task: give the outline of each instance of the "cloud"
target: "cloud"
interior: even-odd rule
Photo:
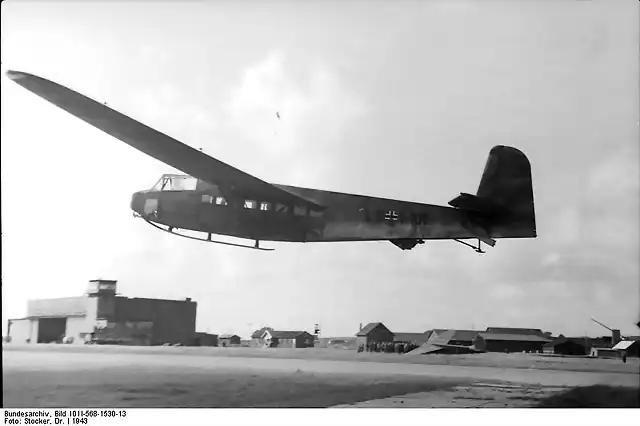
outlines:
[[[581,232],[585,240],[599,251],[605,250],[609,254],[614,254],[637,263],[640,232],[640,223],[638,219],[640,212],[640,163],[638,150],[635,144],[618,149],[596,165],[590,172],[582,204],[582,215]]]
[[[499,301],[508,302],[512,302],[524,295],[523,289],[516,286],[511,285],[497,284],[492,287],[490,291],[490,296],[494,299]]]
[[[592,204],[599,204],[605,201],[628,202],[633,205],[637,205],[638,198],[637,196],[640,189],[640,168],[639,151],[636,143],[621,147],[615,150],[599,162],[591,170],[587,184],[587,188],[589,200]]]
[[[364,116],[368,110],[363,101],[344,84],[337,73],[320,60],[305,62],[287,61],[284,52],[272,51],[261,61],[248,67],[244,72],[240,83],[232,89],[230,100],[225,105],[224,110],[229,121],[231,131],[242,136],[254,154],[263,159],[263,166],[257,165],[260,169],[268,169],[270,164],[287,165],[286,169],[269,173],[283,182],[299,182],[314,171],[308,165],[320,168],[328,166],[328,156],[334,154],[333,149],[342,142],[345,128],[351,121]],[[313,156],[313,161],[303,162],[298,159],[306,153],[307,157]]]
[[[558,253],[553,252],[546,254],[543,258],[540,265],[545,266],[554,265],[558,263],[559,262],[561,257]]]
[[[136,111],[136,119],[193,147],[200,148],[206,143],[217,130],[218,122],[214,111],[195,100],[189,100],[192,96],[175,84],[164,81],[155,85],[147,86],[142,90],[137,90],[129,94],[127,108]]]

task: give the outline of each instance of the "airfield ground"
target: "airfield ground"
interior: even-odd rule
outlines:
[[[5,408],[34,407],[391,407],[515,407],[536,405],[540,400],[578,386],[603,385],[627,387],[637,394],[640,380],[640,361],[631,358],[625,365],[619,360],[576,358],[553,358],[522,354],[439,355],[416,356],[360,353],[330,349],[290,349],[144,347],[5,344],[3,348],[3,399]]]

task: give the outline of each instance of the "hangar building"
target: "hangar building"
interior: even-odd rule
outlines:
[[[70,343],[83,343],[87,342],[144,345],[173,344],[190,344],[196,336],[195,329],[197,303],[188,298],[184,300],[170,300],[120,297],[116,295],[116,280],[91,280],[86,293],[81,297],[29,300],[26,318],[8,320],[8,334],[14,343],[46,343],[66,341]]]
[[[485,332],[480,332],[474,341],[476,348],[489,352],[542,352],[544,345],[553,340],[547,336],[540,329],[493,327],[488,327]]]

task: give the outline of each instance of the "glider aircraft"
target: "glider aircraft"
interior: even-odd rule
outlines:
[[[261,250],[273,250],[259,246],[261,241],[296,242],[332,242],[389,241],[403,250],[408,250],[428,240],[454,240],[483,253],[481,242],[493,247],[500,238],[533,238],[537,236],[530,164],[525,154],[515,148],[501,145],[491,148],[476,195],[462,193],[449,202],[449,207],[268,183],[229,165],[147,126],[101,103],[54,82],[25,72],[8,71],[7,76],[18,84],[80,119],[152,157],[182,171],[184,175],[164,174],[152,188],[133,193],[131,204],[134,216],[140,217],[153,226],[176,235],[203,241]],[[212,239],[213,234],[253,240],[254,244],[238,244]],[[201,232],[202,238],[186,235],[178,230]],[[476,245],[463,240],[478,240]]]

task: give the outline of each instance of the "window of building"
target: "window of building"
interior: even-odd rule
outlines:
[[[257,202],[253,200],[245,200],[244,203],[244,208],[247,209],[256,209],[257,207]]]
[[[228,204],[225,198],[220,196],[219,196],[215,198],[215,204],[218,205],[226,206]]]
[[[202,203],[213,203],[213,196],[209,195],[202,195]]]

